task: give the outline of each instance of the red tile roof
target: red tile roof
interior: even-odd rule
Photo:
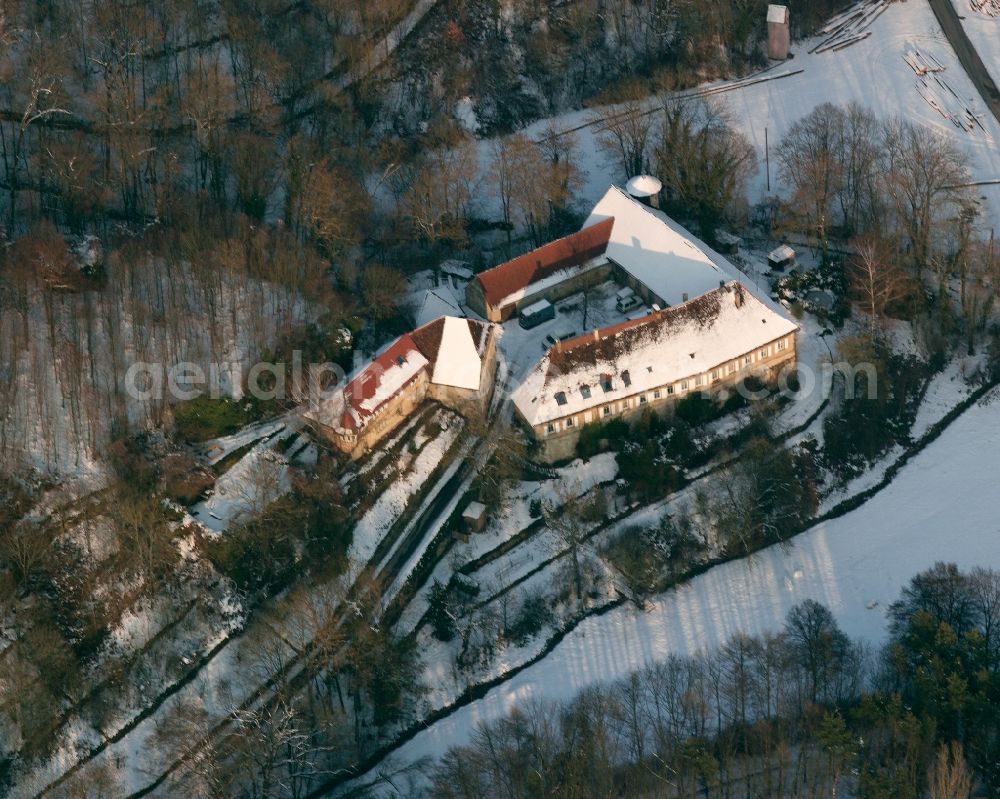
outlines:
[[[381,407],[398,394],[398,390],[385,398],[373,407],[367,407],[364,403],[376,396],[381,386],[383,375],[390,369],[397,368],[399,364],[397,359],[406,357],[408,353],[419,351],[410,334],[404,334],[380,354],[348,383],[344,389],[344,407],[340,422],[342,428],[358,432]],[[417,369],[412,376],[399,387],[400,390],[417,378],[422,370]]]
[[[482,273],[476,277],[482,288],[487,304],[495,307],[512,294],[563,269],[581,265],[606,252],[615,219],[611,217],[580,231],[557,240]]]
[[[586,333],[561,343],[550,349],[549,354],[551,368],[556,371],[568,371],[581,363],[595,363],[599,360],[614,361],[633,347],[634,339],[642,337],[647,329],[669,328],[692,320],[700,327],[707,327],[713,324],[719,313],[723,296],[731,292],[740,295],[739,306],[743,301],[743,287],[732,280],[724,289],[709,292],[681,305],[671,307],[637,318]]]
[[[444,328],[444,316],[406,334],[402,335],[352,379],[344,388],[344,405],[340,421],[341,428],[358,432],[378,410],[413,382],[426,367],[432,369],[437,358]],[[376,406],[368,407],[364,403],[376,396],[382,384],[382,377],[388,370],[400,367],[398,358],[405,358],[410,352],[417,352],[428,361],[427,365],[417,370],[391,394],[386,395]],[[475,347],[481,350],[483,341],[488,331],[488,325],[472,320],[467,320]]]

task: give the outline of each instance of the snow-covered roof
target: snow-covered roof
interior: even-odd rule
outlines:
[[[446,315],[455,316],[461,316],[465,315],[458,301],[449,287],[445,286],[426,290],[419,296],[417,310],[415,314],[415,321],[418,327],[422,326],[436,319]]]
[[[462,515],[465,519],[477,520],[485,513],[486,509],[485,505],[477,501],[473,501],[468,504]]]
[[[586,228],[610,219],[614,220],[606,255],[670,306],[684,302],[684,294],[691,298],[718,287],[719,282],[727,278],[705,253],[692,242],[669,226],[648,207],[640,203],[616,186],[612,186],[597,204],[584,224]]]
[[[625,188],[629,195],[638,198],[643,198],[653,196],[659,193],[662,188],[662,182],[658,179],[649,175],[638,175],[628,180]]]
[[[317,409],[305,412],[304,417],[342,433],[359,433],[379,410],[424,372],[428,372],[431,383],[471,389],[479,389],[482,363],[491,326],[474,320],[444,316],[398,338],[361,370],[341,389],[322,401]]]
[[[786,261],[795,258],[795,251],[789,245],[785,244],[774,249],[768,256],[769,260],[777,262]]]
[[[767,23],[788,23],[788,8],[783,5],[769,4],[767,12]]]
[[[553,347],[512,394],[519,413],[532,425],[541,424],[707,372],[798,329],[791,320],[774,311],[735,280],[681,305],[587,334]],[[603,390],[606,383],[610,383],[610,391]]]
[[[480,385],[482,363],[481,356],[476,343],[473,339],[468,320],[447,316],[444,319],[442,334],[431,379],[433,383],[467,389],[478,389]]]
[[[578,232],[549,243],[539,248],[477,275],[476,279],[481,286],[485,300],[492,307],[499,308],[515,303],[550,286],[561,282],[599,263],[606,263],[602,257],[606,249],[614,220],[599,220],[597,224],[587,224]]]
[[[450,275],[465,280],[471,280],[474,276],[474,272],[467,262],[454,259],[448,259],[441,262],[439,266],[439,271],[443,274]]]

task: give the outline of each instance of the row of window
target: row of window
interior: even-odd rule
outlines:
[[[744,368],[749,366],[756,360],[764,360],[772,353],[769,345],[742,357],[742,363],[739,358],[710,371],[707,376],[703,374],[652,391],[652,399],[656,401],[675,394],[675,384],[679,393],[688,392],[692,378],[695,387],[702,387],[706,382],[712,383],[720,379],[724,370],[729,375],[735,374],[740,365]],[[562,429],[570,429],[576,426],[574,418],[570,416],[562,422],[549,422],[546,427],[546,431],[549,435]],[[600,408],[600,418],[611,417],[617,403],[612,403]],[[557,392],[554,397],[558,405],[562,406],[568,402],[565,392]],[[776,352],[787,350],[788,338],[777,341],[775,348]],[[624,411],[632,407],[632,398],[625,398],[617,410]],[[602,380],[602,387],[606,393],[612,390],[610,375]],[[579,390],[585,399],[592,397],[589,385],[582,385]],[[621,374],[626,386],[632,385],[629,373],[627,369]],[[649,400],[646,393],[638,396],[638,405],[647,404]],[[583,423],[591,421],[589,410],[583,414]]]

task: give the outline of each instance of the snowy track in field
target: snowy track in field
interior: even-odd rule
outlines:
[[[780,628],[790,607],[809,598],[828,604],[848,634],[878,643],[885,637],[885,610],[912,576],[939,560],[953,561],[962,567],[1000,566],[1000,400],[992,403],[975,405],[905,467],[893,483],[860,508],[840,518],[820,524],[794,539],[792,548],[774,546],[753,557],[721,565],[658,598],[646,614],[626,605],[584,621],[541,661],[417,735],[393,755],[397,764],[438,756],[451,746],[467,743],[478,724],[503,716],[519,703],[532,698],[567,700],[587,686],[619,678],[666,655],[690,655],[702,649],[717,647],[738,631],[756,635]]]

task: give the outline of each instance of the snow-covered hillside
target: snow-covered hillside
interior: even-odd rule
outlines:
[[[1000,561],[1000,493],[997,488],[1000,459],[1000,409],[996,391],[989,402],[973,407],[903,470],[891,485],[855,512],[817,526],[795,539],[790,549],[776,545],[751,558],[719,566],[653,602],[646,613],[627,605],[583,622],[543,660],[416,736],[395,755],[400,762],[441,755],[450,746],[466,743],[478,724],[501,716],[529,698],[568,699],[587,686],[619,678],[646,664],[671,654],[684,655],[720,645],[736,632],[760,633],[779,629],[790,607],[810,597],[829,606],[848,634],[878,643],[886,633],[885,610],[911,576],[941,560],[957,562],[963,569]]]
[[[817,38],[793,45],[793,59],[772,69],[770,75],[786,73],[790,76],[757,83],[734,82],[741,87],[712,95],[728,106],[734,123],[745,132],[759,154],[759,168],[750,186],[751,202],[757,202],[768,194],[765,139],[770,150],[771,194],[783,192],[774,149],[791,126],[818,105],[827,102],[842,105],[855,101],[886,117],[897,116],[936,130],[950,138],[971,157],[974,180],[1000,179],[1000,126],[985,107],[950,46],[929,6],[923,2],[892,3],[870,26],[871,36],[841,50],[808,54],[818,42]],[[538,140],[550,129],[561,131],[573,130],[578,138],[586,178],[580,206],[589,207],[600,198],[611,181],[622,185],[628,176],[619,174],[597,145],[595,127],[586,123],[609,109],[595,109],[569,113],[532,124],[525,132]],[[970,16],[964,24],[984,60],[1000,80],[1000,19]],[[944,69],[936,74],[955,94],[931,80],[926,88],[907,59],[912,61],[914,52],[937,61]],[[970,107],[984,127],[966,131],[942,114],[959,108]],[[1000,188],[983,187],[988,225],[1000,224]],[[482,161],[487,164],[492,154],[488,141],[481,146]],[[657,98],[649,98],[650,109],[656,106]],[[720,82],[701,89],[725,86]],[[959,6],[968,0],[953,0]]]

